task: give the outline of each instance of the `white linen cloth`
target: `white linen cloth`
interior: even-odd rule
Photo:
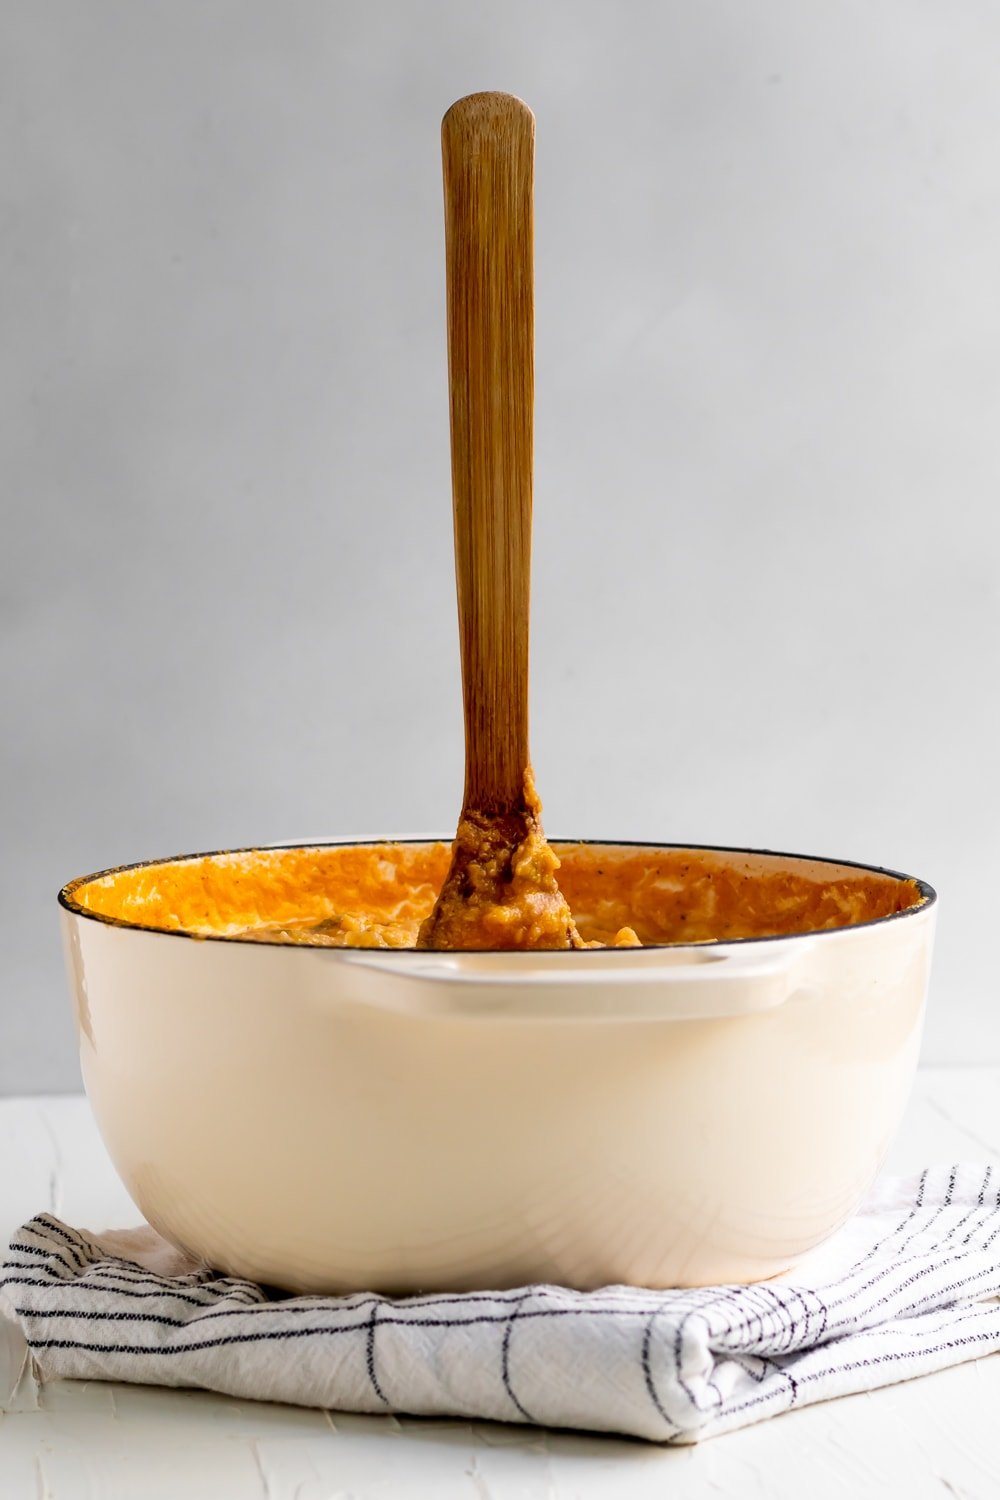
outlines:
[[[231,1395],[353,1411],[446,1415],[623,1433],[671,1443],[691,1443],[812,1402],[891,1383],[1000,1349],[1000,1183],[992,1168],[970,1164],[931,1168],[912,1178],[882,1180],[850,1223],[786,1277],[764,1284],[670,1291],[612,1287],[586,1294],[548,1286],[465,1295],[290,1297],[199,1267],[148,1229],[91,1235],[41,1213],[13,1235],[0,1287],[23,1332],[40,1380],[65,1377],[205,1388]]]

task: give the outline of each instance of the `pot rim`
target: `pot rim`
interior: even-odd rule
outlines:
[[[414,835],[403,837],[367,837],[308,840],[246,846],[148,859],[121,864],[74,878],[59,889],[57,902],[66,912],[111,927],[202,942],[219,942],[256,947],[280,948],[292,952],[352,953],[359,950],[331,948],[319,949],[267,939],[248,940],[239,934],[204,934],[124,920],[88,909],[75,899],[75,892],[90,882],[126,872],[161,865],[179,864],[194,860],[270,851],[323,849],[390,844],[422,844],[439,842],[450,846],[454,836]],[[722,939],[718,947],[818,939],[877,926],[926,913],[937,904],[938,893],[926,880],[866,862],[751,847],[651,840],[552,837],[547,841],[557,848],[564,845],[756,855],[850,868],[915,883],[923,899],[911,907],[868,921],[803,932]],[[572,950],[570,961],[587,963],[589,955],[600,954],[606,963],[608,953],[621,953],[622,959],[656,950],[704,949],[706,942],[647,944],[641,948]],[[379,950],[381,957],[419,952],[415,947]],[[509,958],[533,958],[534,954],[519,955],[508,950],[490,949],[477,952],[503,953]]]

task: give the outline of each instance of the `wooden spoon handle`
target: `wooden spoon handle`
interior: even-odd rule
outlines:
[[[442,121],[452,466],[456,564],[466,741],[465,806],[489,812],[521,807],[528,756],[528,654],[533,444],[533,188],[534,116],[525,104],[507,93],[480,93],[457,101]]]

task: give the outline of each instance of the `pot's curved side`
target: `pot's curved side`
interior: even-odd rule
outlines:
[[[591,1012],[577,993],[565,1014],[508,1006],[494,985],[489,1003],[455,1008],[444,981],[389,976],[400,1003],[386,1004],[384,981],[340,950],[193,941],[100,923],[63,909],[86,1089],[110,1154],[143,1215],[166,1237],[225,1271],[304,1291],[475,1289],[544,1281],[582,1288],[625,1282],[653,1287],[764,1279],[786,1268],[848,1217],[878,1169],[906,1102],[918,1053],[935,913],[931,904],[900,919],[824,933],[796,944],[794,974],[777,1001],[737,1012],[697,1019],[713,966],[690,961],[662,969],[638,1014],[610,967],[589,982]],[[752,945],[760,983],[766,939]]]

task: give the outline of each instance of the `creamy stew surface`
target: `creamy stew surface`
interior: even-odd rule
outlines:
[[[419,928],[431,912],[449,866],[450,847],[446,843],[354,845],[225,853],[124,869],[69,887],[67,894],[85,910],[128,924],[201,936],[339,947],[409,948],[417,946]],[[559,886],[570,906],[582,941],[587,947],[698,943],[822,930],[875,920],[920,904],[924,898],[915,882],[872,872],[838,869],[834,878],[820,865],[785,858],[697,850],[555,843]]]

